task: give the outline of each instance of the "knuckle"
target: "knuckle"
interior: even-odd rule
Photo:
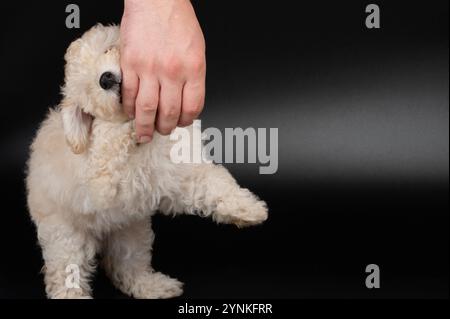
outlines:
[[[121,64],[127,66],[134,66],[136,63],[138,59],[135,57],[139,56],[133,50],[127,49],[126,48],[121,52],[121,56],[120,61],[121,59]]]
[[[144,69],[147,72],[153,72],[155,69],[155,63],[153,60],[153,59],[142,57],[138,59],[137,63],[137,67]]]
[[[201,110],[202,110],[202,106],[198,104],[193,104],[195,105],[191,105],[184,108],[183,111],[184,114],[191,118],[195,117],[200,114]]]
[[[177,118],[179,114],[179,110],[177,107],[173,106],[169,107],[166,108],[162,109],[161,108],[161,113],[162,117],[171,119],[176,118]]]
[[[141,112],[146,113],[152,113],[156,111],[157,109],[157,104],[155,103],[149,102],[145,102],[137,105],[137,107]]]
[[[122,54],[121,62],[123,66],[136,70],[138,69],[153,70],[154,64],[153,59],[150,58],[142,55],[143,54],[139,52],[127,51]]]
[[[206,66],[205,56],[200,54],[199,54],[190,58],[187,63],[187,69],[191,71],[191,72],[195,72],[198,73],[204,71]]]
[[[178,125],[181,127],[185,127],[190,125],[194,122],[193,121],[192,119],[183,119],[179,121]]]
[[[137,88],[133,86],[128,85],[124,84],[122,90],[122,94],[130,98],[134,99],[136,97],[137,93]]]
[[[130,116],[134,116],[135,112],[135,108],[133,104],[128,102],[123,104],[123,108],[125,112],[126,113]]]
[[[158,125],[157,129],[159,133],[163,135],[167,135],[170,134],[175,127],[176,126],[170,127],[172,126],[168,126]]]
[[[163,71],[165,75],[172,79],[178,78],[180,76],[182,69],[182,63],[180,59],[176,58],[172,58],[163,62]]]
[[[138,131],[143,132],[151,132],[153,129],[153,124],[148,121],[146,121],[143,119],[136,119],[136,127]]]

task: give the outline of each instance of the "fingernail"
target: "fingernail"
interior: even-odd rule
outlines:
[[[139,143],[143,144],[148,143],[151,141],[151,137],[149,136],[141,136],[139,139]]]

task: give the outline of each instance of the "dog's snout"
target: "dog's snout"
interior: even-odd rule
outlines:
[[[120,82],[120,77],[115,75],[114,73],[108,71],[103,73],[100,78],[99,83],[102,88],[102,89],[107,90],[119,85],[121,81]]]

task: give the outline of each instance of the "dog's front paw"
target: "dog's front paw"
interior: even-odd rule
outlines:
[[[246,214],[242,216],[236,217],[232,217],[230,221],[235,225],[240,228],[245,227],[256,225],[263,223],[268,217],[268,213],[266,208],[265,207],[261,207],[260,209],[252,211],[252,214]]]
[[[234,224],[239,227],[245,227],[259,224],[265,221],[268,217],[268,210],[265,202],[257,199],[251,192],[246,189],[241,189],[240,193],[220,202],[217,206],[216,211],[213,216],[214,220],[220,223],[225,223]]]
[[[159,272],[149,273],[141,277],[134,282],[131,293],[134,298],[143,299],[162,299],[171,298],[179,296],[183,293],[183,288],[182,290],[183,283],[182,283],[176,279],[170,277]]]

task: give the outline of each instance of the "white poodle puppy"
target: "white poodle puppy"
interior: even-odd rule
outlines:
[[[168,137],[155,134],[152,142],[144,145],[136,144],[133,121],[129,121],[123,112],[120,97],[121,73],[119,63],[119,27],[96,25],[70,45],[65,55],[65,84],[62,89],[63,98],[60,106],[50,112],[41,126],[31,147],[31,154],[28,164],[27,186],[29,211],[35,224],[45,263],[44,270],[47,297],[52,298],[91,298],[89,279],[95,269],[95,256],[99,254],[106,271],[115,286],[128,295],[138,298],[169,298],[182,294],[182,283],[152,269],[151,264],[151,249],[154,235],[151,229],[151,216],[158,211],[167,214],[186,213],[212,217],[214,221],[242,226],[257,224],[267,219],[267,206],[248,190],[240,187],[224,167],[208,163],[196,164],[175,164],[170,158],[170,151],[175,142]],[[67,284],[68,270],[74,265],[79,271],[78,282]]]

